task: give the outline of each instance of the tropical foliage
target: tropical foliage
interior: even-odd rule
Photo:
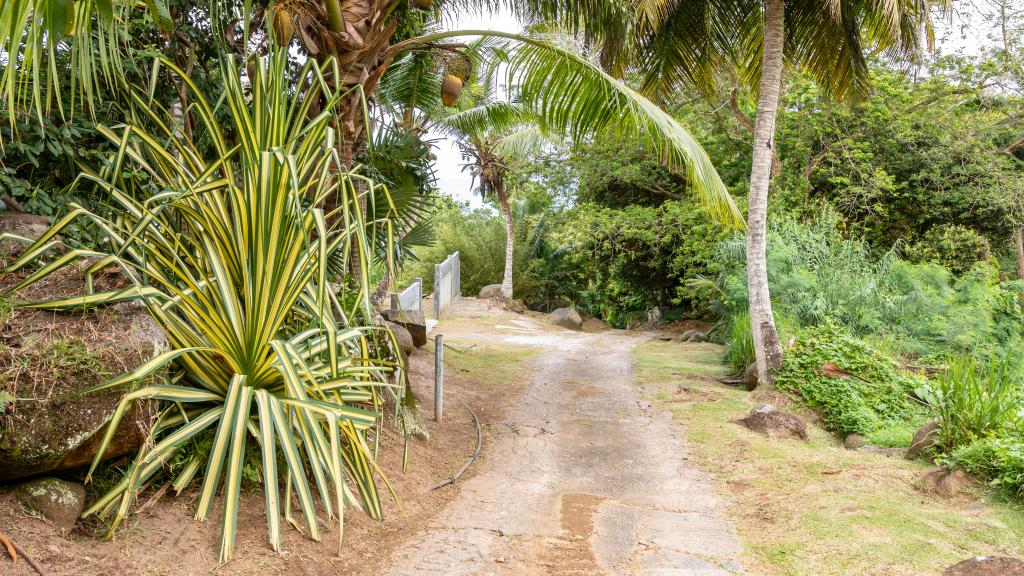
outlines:
[[[356,505],[377,517],[381,508],[371,429],[380,425],[385,399],[402,397],[405,374],[387,334],[359,324],[371,320],[366,273],[345,294],[335,295],[330,286],[333,262],[357,255],[367,271],[373,258],[357,196],[378,192],[376,184],[342,170],[332,145],[331,113],[309,114],[312,103],[322,96],[328,103],[342,96],[329,90],[324,69],[308,62],[298,75],[308,90],[298,94],[289,91],[287,60],[283,54],[248,66],[248,88],[243,87],[239,66],[225,65],[226,98],[212,104],[173,63],[164,61],[190,89],[202,148],[179,134],[179,119],[156,105],[147,93],[135,92],[137,118],[125,125],[99,128],[116,150],[98,172],[83,172],[82,179],[107,193],[118,209],[109,218],[77,205],[5,270],[11,273],[35,262],[58,246],[52,238],[74,219],[88,219],[105,232],[106,246],[70,250],[30,274],[13,291],[84,259],[88,262],[83,296],[22,305],[47,310],[67,310],[140,298],[167,336],[170,350],[95,389],[135,386],[121,401],[99,451],[101,455],[125,412],[139,398],[165,401],[148,439],[121,482],[86,512],[123,519],[140,491],[176,456],[187,462],[171,483],[177,491],[201,479],[196,518],[207,519],[223,482],[221,561],[233,555],[242,469],[250,441],[259,445],[270,544],[280,547],[281,517],[294,524],[290,495],[296,494],[307,535],[319,540],[317,495],[329,516],[341,523],[345,507]],[[130,284],[115,292],[94,292],[91,280],[98,270],[118,266]],[[141,170],[147,177],[143,186],[124,177],[125,166]],[[338,197],[336,213],[319,208],[330,195]]]

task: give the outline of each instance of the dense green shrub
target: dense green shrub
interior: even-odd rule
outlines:
[[[1020,281],[1001,281],[995,267],[982,261],[957,278],[937,263],[913,264],[900,259],[892,250],[876,256],[863,240],[847,238],[839,233],[835,214],[826,210],[808,224],[789,219],[777,219],[769,231],[768,270],[775,312],[799,328],[834,322],[855,336],[881,340],[898,352],[909,356],[942,358],[950,352],[962,353],[1018,347],[1024,322],[1019,295],[1024,288]],[[724,241],[715,253],[722,271],[716,283],[722,293],[714,306],[727,319],[747,307],[745,255],[741,236]]]
[[[788,349],[776,382],[779,388],[799,395],[806,404],[820,413],[825,427],[843,436],[852,433],[868,435],[897,423],[923,421],[926,416],[924,407],[912,397],[915,389],[922,385],[922,379],[900,369],[890,356],[831,323],[806,329],[799,333],[794,347]]]
[[[1015,496],[1024,496],[1024,441],[1019,432],[1014,435],[988,437],[969,444],[953,452],[948,458],[949,462],[958,465],[967,471],[989,480],[992,485],[999,486]]]
[[[964,273],[973,267],[977,262],[989,260],[991,251],[988,239],[972,229],[956,224],[940,224],[929,229],[920,240],[910,245],[905,251],[907,259],[913,262],[929,262],[939,264],[957,275]]]
[[[1016,364],[1011,364],[1007,355],[1000,359],[979,360],[972,356],[952,356],[946,360],[942,374],[931,383],[919,390],[918,394],[925,399],[938,418],[940,425],[940,439],[942,448],[947,451],[966,445],[976,440],[1012,428],[1019,421],[1020,399],[1020,375],[1015,373]]]
[[[687,284],[686,279],[717,274],[718,268],[713,258],[715,247],[726,231],[711,221],[702,210],[689,201],[670,201],[657,206],[629,206],[620,210],[600,207],[592,204],[581,204],[560,214],[546,238],[551,250],[544,267],[547,278],[553,285],[553,296],[567,301],[618,326],[625,326],[627,319],[655,306],[676,306],[686,309],[703,309],[712,295],[706,288]]]

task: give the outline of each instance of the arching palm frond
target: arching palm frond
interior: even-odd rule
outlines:
[[[543,130],[566,135],[572,142],[581,142],[591,138],[618,138],[634,140],[653,152],[670,169],[685,176],[689,188],[699,201],[717,221],[735,226],[744,226],[743,219],[705,151],[683,126],[650,100],[580,56],[539,39],[531,38],[508,48],[508,73],[510,84],[518,88],[518,97],[531,108]]]
[[[526,126],[517,130],[507,133],[493,145],[492,149],[497,156],[505,158],[528,158],[541,152],[551,140],[551,136],[536,126]]]
[[[514,102],[498,101],[486,102],[468,109],[456,112],[437,120],[434,125],[442,133],[457,138],[465,137],[474,134],[486,132],[504,132],[529,123],[532,119],[529,111],[520,104]]]

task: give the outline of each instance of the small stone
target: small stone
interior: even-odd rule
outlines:
[[[707,341],[707,334],[698,330],[693,329],[683,332],[677,339],[682,342],[694,342],[698,343]]]
[[[758,375],[756,363],[751,363],[745,370],[743,374],[743,381],[748,391],[753,391],[758,386]]]
[[[809,440],[809,434],[802,419],[792,414],[778,410],[770,404],[763,404],[756,407],[744,418],[738,421],[751,430],[763,434],[769,438],[782,437],[789,437],[804,440]]]
[[[27,507],[41,515],[64,532],[68,532],[73,529],[84,507],[85,499],[85,490],[81,485],[53,478],[42,478],[21,484],[15,490],[15,497]]]
[[[495,559],[495,562],[500,563],[505,563],[506,561],[506,559],[502,556],[500,556]]]
[[[851,450],[855,450],[859,449],[865,445],[865,439],[861,434],[853,433],[846,436],[844,440],[844,448]]]

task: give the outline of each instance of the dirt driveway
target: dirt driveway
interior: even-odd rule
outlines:
[[[464,340],[476,328],[479,340],[537,347],[543,350],[527,363],[534,373],[520,404],[508,411],[504,422],[490,424],[496,438],[480,471],[461,484],[461,492],[430,524],[395,551],[383,573],[389,576],[458,575],[725,575],[739,573],[739,541],[705,475],[689,462],[687,449],[669,415],[640,398],[638,388],[631,380],[631,348],[650,335],[616,331],[584,333],[554,328],[534,318],[505,316],[491,323],[477,319],[468,326],[459,322],[459,337]],[[459,304],[459,314],[471,314],[479,304],[471,299]]]

